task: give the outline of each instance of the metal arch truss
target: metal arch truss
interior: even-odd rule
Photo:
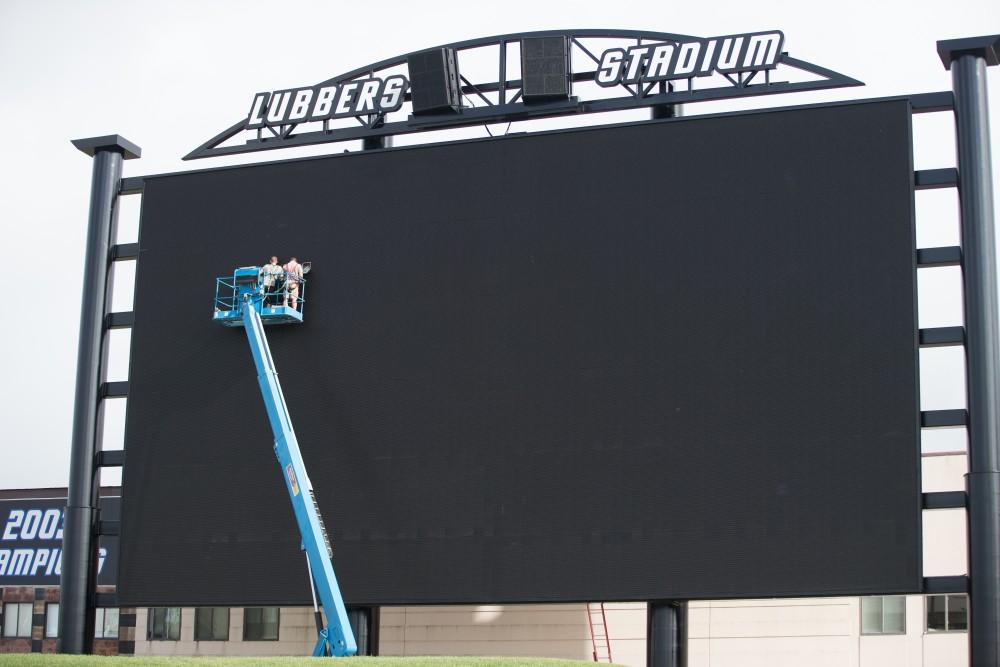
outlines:
[[[333,128],[330,121],[285,124],[277,127],[246,128],[247,116],[187,154],[185,160],[336,142],[371,139],[432,130],[520,121],[548,117],[667,106],[733,98],[864,85],[860,81],[834,71],[780,53],[775,69],[735,74],[714,74],[710,77],[629,84],[620,83],[613,88],[597,88],[595,82],[601,51],[594,46],[603,41],[607,48],[668,43],[678,44],[698,38],[680,34],[630,30],[583,29],[543,31],[500,35],[453,43],[436,48],[453,48],[458,55],[460,74],[463,55],[472,55],[477,50],[496,49],[496,80],[473,82],[461,74],[460,83],[465,106],[457,113],[426,116],[410,115],[411,92],[405,91],[403,107],[398,111],[354,117],[354,121]],[[525,105],[521,100],[521,79],[507,78],[508,46],[520,47],[520,40],[527,37],[550,37],[563,36],[570,40],[573,61],[587,64],[586,70],[571,73],[573,84],[592,83],[595,91],[603,90],[606,96],[584,100],[578,96],[556,102]],[[384,76],[405,67],[410,54],[404,54],[359,68],[321,82],[316,86],[337,85],[352,81]],[[805,73],[808,80],[796,81],[774,80],[790,70]],[[621,91],[621,95],[606,97],[609,91]]]

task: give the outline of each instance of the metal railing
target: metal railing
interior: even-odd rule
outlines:
[[[283,274],[268,281],[266,276],[261,274],[254,289],[255,293],[262,301],[262,309],[285,307],[292,308],[300,312],[304,312],[306,282],[305,278],[290,279]],[[214,305],[216,311],[227,312],[238,311],[241,291],[246,291],[245,286],[238,286],[234,276],[221,276],[216,279],[216,289]]]

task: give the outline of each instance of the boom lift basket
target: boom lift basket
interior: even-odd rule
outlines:
[[[231,276],[224,276],[216,278],[216,291],[213,321],[231,327],[243,326],[242,309],[246,303],[252,306],[259,314],[264,325],[302,323],[305,303],[305,278],[299,279],[297,295],[290,291],[290,281],[283,279],[270,286],[265,286],[260,266],[238,267]]]

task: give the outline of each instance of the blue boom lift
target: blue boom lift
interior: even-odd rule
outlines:
[[[299,282],[297,294],[290,295],[288,286],[280,284],[265,286],[260,267],[240,267],[230,276],[217,278],[214,321],[229,327],[244,326],[258,375],[258,381],[274,437],[274,451],[280,466],[302,539],[302,548],[306,553],[319,637],[313,652],[314,656],[348,656],[356,654],[357,648],[342,596],[332,565],[332,551],[329,539],[300,451],[264,331],[264,325],[301,323],[303,318],[305,280]],[[316,603],[317,593],[327,617],[326,626]],[[294,306],[289,299],[296,296]]]

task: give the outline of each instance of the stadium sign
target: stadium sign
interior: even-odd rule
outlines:
[[[641,44],[627,48],[609,48],[602,53],[595,79],[597,84],[604,87],[645,82],[757,71],[776,68],[784,39],[780,30],[653,44]],[[245,128],[281,127],[293,123],[302,123],[393,112],[401,108],[410,85],[406,76],[395,74],[382,79],[378,77],[259,93],[253,96]]]
[[[729,74],[772,69],[777,66],[783,42],[783,35],[780,30],[683,41],[677,43],[641,44],[624,49],[612,48],[603,52],[595,80],[601,87],[612,87],[622,83],[627,84],[709,76],[714,73]]]
[[[643,30],[573,29],[505,34],[442,45],[371,63],[315,84],[255,93],[245,116],[189,153],[184,160],[361,139],[366,149],[387,147],[388,137],[443,129],[514,122],[547,117],[651,108],[662,110],[706,101],[863,85],[860,81],[821,66],[791,57],[784,50],[783,32],[774,30],[705,37]],[[437,102],[419,110],[413,104],[414,95]],[[481,66],[464,71],[462,66],[473,61]]]

